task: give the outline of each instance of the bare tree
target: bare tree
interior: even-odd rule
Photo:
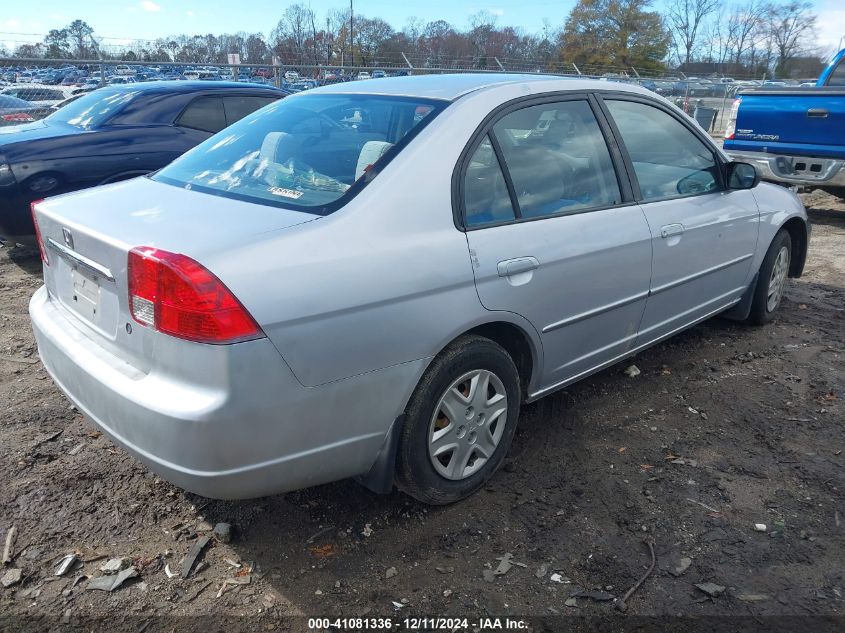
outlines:
[[[766,18],[767,31],[777,57],[776,72],[780,75],[786,71],[790,60],[806,49],[808,40],[814,35],[817,17],[812,11],[812,3],[805,0],[794,0],[785,4],[779,5],[769,5]]]
[[[727,25],[729,44],[733,51],[733,60],[736,65],[740,64],[744,54],[754,46],[756,38],[761,32],[767,10],[767,6],[759,0],[750,0],[744,4],[734,7],[728,19]]]
[[[691,62],[695,48],[703,29],[705,19],[716,11],[719,5],[718,0],[676,0],[670,7],[666,15],[666,22],[671,32],[678,56],[680,61],[687,64]]]

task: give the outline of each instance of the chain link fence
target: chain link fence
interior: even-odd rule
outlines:
[[[638,84],[667,98],[693,116],[698,109],[700,123],[714,133],[724,128],[733,98],[739,89],[759,85],[760,81],[744,81],[726,78],[687,78],[672,76],[647,76],[632,68],[630,74],[621,69],[578,68],[575,64],[502,60],[494,57],[446,67],[434,66],[420,67],[403,54],[401,60],[372,61],[366,65],[260,64],[206,64],[171,62],[131,62],[112,60],[96,60],[0,58],[0,126],[20,124],[46,117],[69,100],[106,85],[159,81],[203,80],[210,81],[235,81],[250,85],[272,85],[294,93],[329,84],[382,77],[450,73],[495,73],[508,72],[541,73],[573,78],[579,77]]]

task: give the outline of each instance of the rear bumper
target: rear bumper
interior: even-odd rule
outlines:
[[[42,362],[60,388],[84,414],[115,441],[163,478],[187,490],[209,497],[231,499],[257,497],[320,484],[365,473],[375,461],[390,424],[405,407],[407,388],[422,367],[417,361],[310,389],[299,384],[269,340],[263,339],[225,346],[190,344],[184,355],[184,375],[177,376],[154,369],[144,372],[118,358],[91,339],[74,323],[75,317],[51,300],[45,287],[40,288],[30,301],[30,314]]]
[[[825,158],[794,155],[773,154],[762,152],[753,152],[735,151],[728,148],[724,150],[735,160],[751,163],[757,167],[763,180],[791,185],[830,187],[845,187],[845,159]]]

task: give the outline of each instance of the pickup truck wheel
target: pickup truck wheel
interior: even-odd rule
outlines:
[[[791,236],[783,229],[777,233],[768,250],[760,269],[757,284],[749,318],[749,322],[760,325],[770,322],[781,301],[788,277],[791,260],[792,248]]]
[[[400,489],[422,502],[434,505],[443,505],[463,499],[482,487],[500,465],[510,446],[515,430],[520,407],[521,392],[518,373],[514,362],[505,350],[493,341],[480,336],[468,335],[458,339],[437,356],[422,378],[408,405],[397,458],[397,483]]]

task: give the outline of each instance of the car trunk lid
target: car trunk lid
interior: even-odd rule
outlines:
[[[36,218],[49,263],[44,269],[45,281],[52,300],[61,304],[81,331],[142,370],[150,365],[159,333],[136,322],[129,311],[127,269],[128,253],[134,247],[147,246],[189,256],[201,263],[219,255],[222,250],[261,239],[261,235],[313,220],[319,216],[190,191],[144,178],[138,178],[112,185],[52,198],[36,204]]]

